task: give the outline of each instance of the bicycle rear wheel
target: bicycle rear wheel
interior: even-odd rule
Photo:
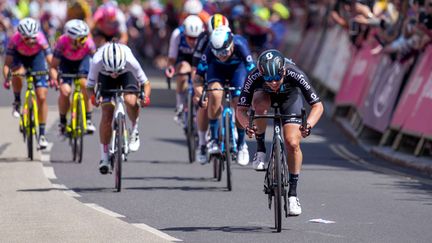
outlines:
[[[116,135],[115,139],[116,151],[114,151],[114,160],[115,180],[115,187],[118,193],[121,191],[121,185],[122,167],[122,163],[123,143],[123,132],[125,120],[124,115],[120,115],[117,119]]]
[[[230,122],[231,117],[227,115],[225,118],[224,124],[225,128],[225,135],[224,139],[225,147],[225,157],[226,165],[227,183],[227,187],[228,191],[231,191],[232,189],[231,168],[230,167],[232,161],[231,148],[231,136],[235,136],[231,133]]]
[[[28,108],[28,119],[27,138],[27,146],[28,158],[32,161],[34,156],[33,151],[33,140],[34,136],[33,135],[33,131],[35,128],[34,120],[33,107],[31,103],[30,104]]]
[[[273,161],[274,169],[273,179],[274,201],[275,225],[275,228],[277,232],[281,232],[282,224],[282,187],[281,166],[281,147],[280,143],[277,142],[274,146]]]
[[[195,161],[195,157],[196,143],[195,133],[194,128],[195,130],[194,117],[194,109],[192,97],[192,95],[189,91],[187,99],[187,117],[186,134],[188,150],[188,154],[189,162],[192,163]]]

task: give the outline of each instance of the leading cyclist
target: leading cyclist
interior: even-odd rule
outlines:
[[[106,174],[111,171],[111,165],[109,161],[109,145],[112,134],[112,127],[111,127],[114,111],[114,107],[112,102],[113,94],[104,92],[104,90],[120,88],[139,91],[140,89],[144,91],[145,96],[141,98],[140,103],[142,107],[150,105],[150,97],[151,89],[149,80],[135,57],[129,47],[125,45],[111,42],[106,44],[97,50],[91,62],[87,85],[90,97],[94,97],[95,93],[94,87],[96,83],[100,84],[99,90],[102,97],[102,115],[100,123],[100,137],[101,159],[99,165],[100,174]],[[132,132],[129,147],[131,151],[138,151],[140,144],[138,126],[139,108],[137,102],[137,95],[132,93],[124,93],[124,99],[128,116],[132,124]],[[98,105],[100,101],[95,99],[94,105]]]
[[[95,45],[89,34],[89,28],[83,20],[76,19],[72,19],[65,24],[64,33],[58,40],[54,50],[54,55],[50,69],[50,75],[53,83],[57,86],[58,84],[58,74],[57,69],[59,68],[62,73],[87,75],[89,71],[89,65],[91,56],[95,53]],[[69,109],[70,103],[69,97],[72,91],[71,87],[72,83],[72,78],[62,78],[62,82],[60,88],[60,94],[58,100],[60,120],[59,128],[62,135],[65,135],[67,120],[66,115]],[[91,105],[86,90],[86,77],[80,79],[80,81],[85,102],[86,108],[87,132],[93,133],[96,129],[91,120]]]
[[[11,71],[15,73],[24,73],[26,69],[30,69],[33,71],[48,71],[47,62],[51,64],[52,58],[52,51],[43,33],[39,31],[39,25],[37,21],[31,18],[24,18],[19,23],[18,30],[11,38],[8,44],[5,62],[3,69],[4,81],[4,87],[9,89],[10,85],[9,75]],[[45,136],[45,130],[48,108],[46,100],[48,83],[46,75],[35,77],[35,83],[37,102],[39,109],[39,149],[46,149],[48,142]],[[15,99],[13,105],[13,116],[18,118],[20,114],[21,97],[20,95],[23,84],[22,77],[12,77],[12,83]]]
[[[256,127],[248,128],[249,118],[247,112],[251,104],[257,115],[261,115],[266,114],[271,104],[277,102],[282,113],[287,115],[296,114],[300,115],[303,104],[302,94],[311,106],[311,110],[307,120],[307,129],[301,126],[301,119],[283,119],[283,134],[288,157],[289,181],[289,215],[296,216],[301,214],[301,209],[296,189],[302,162],[302,152],[300,148],[300,142],[302,137],[307,137],[320,118],[323,112],[323,105],[315,91],[311,85],[305,73],[290,60],[286,58],[277,50],[273,49],[262,52],[258,58],[257,69],[249,74],[244,85],[239,101],[236,115],[238,120],[244,128],[247,128],[249,135],[255,134],[257,145],[257,151],[254,156],[253,165],[255,169],[260,171],[265,170],[265,164],[266,150],[264,141],[266,125],[266,121],[262,119],[255,120]]]
[[[219,88],[223,88],[226,80],[229,80],[230,86],[240,88],[231,92],[232,96],[232,107],[236,108],[240,90],[246,77],[248,72],[255,68],[255,66],[246,40],[239,35],[234,35],[228,27],[224,26],[220,26],[211,33],[210,38],[210,44],[203,55],[199,64],[198,64],[196,76],[194,82],[196,93],[195,92],[196,99],[202,95],[203,85],[203,79],[206,73],[207,77],[208,88],[212,89]],[[208,113],[211,135],[211,139],[208,148],[208,154],[217,154],[221,152],[218,144],[219,126],[219,118],[221,114],[221,108],[223,96],[223,92],[209,92],[208,104]],[[249,163],[249,154],[247,146],[245,142],[245,130],[236,122],[238,137],[238,153],[237,162],[241,165],[245,165]],[[206,100],[203,105],[204,109],[207,105]]]

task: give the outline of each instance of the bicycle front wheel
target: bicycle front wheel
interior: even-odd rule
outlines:
[[[227,115],[225,118],[224,124],[225,128],[225,135],[224,139],[225,147],[225,155],[226,167],[227,183],[227,187],[228,191],[231,191],[232,189],[231,168],[230,167],[232,161],[231,148],[231,136],[235,136],[231,133],[230,121],[231,117]]]
[[[77,112],[76,116],[77,122],[77,128],[76,130],[77,134],[77,138],[76,146],[77,144],[76,151],[77,159],[78,163],[82,163],[83,151],[83,140],[85,131],[84,130],[84,120],[85,112],[83,109],[83,103],[82,105],[83,100],[80,98],[78,98],[77,103]]]
[[[123,130],[125,126],[125,119],[124,115],[120,115],[117,119],[116,135],[115,140],[116,151],[114,151],[114,160],[115,180],[115,187],[118,193],[121,191],[121,186],[122,166],[123,142]]]
[[[192,163],[195,161],[195,154],[196,144],[194,128],[195,128],[194,119],[194,109],[193,102],[192,98],[193,98],[191,93],[188,93],[187,104],[188,109],[187,114],[187,121],[186,134],[187,140],[188,152],[189,162]]]
[[[34,156],[33,151],[33,137],[34,139],[33,130],[35,129],[34,118],[33,109],[32,105],[29,105],[28,110],[28,115],[27,122],[28,120],[27,135],[27,146],[28,158],[32,161]]]
[[[277,142],[274,146],[273,157],[274,161],[273,162],[274,167],[273,176],[274,203],[275,223],[275,228],[277,232],[281,232],[282,224],[282,191],[281,162],[281,147],[280,143]]]

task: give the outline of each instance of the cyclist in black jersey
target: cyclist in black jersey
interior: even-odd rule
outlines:
[[[221,26],[229,27],[229,23],[227,18],[220,14],[213,14],[210,18],[207,24],[207,31],[202,32],[198,37],[197,43],[194,52],[192,62],[193,69],[196,70],[199,63],[203,54],[204,54],[206,49],[209,44],[210,36],[213,30]],[[199,139],[199,145],[196,154],[197,161],[204,165],[207,161],[207,147],[206,134],[208,129],[209,121],[207,113],[207,109],[199,108],[197,112],[197,123]],[[202,88],[195,88],[198,89],[196,93],[202,94]],[[195,95],[195,103],[198,103],[199,97]]]
[[[252,128],[248,127],[249,119],[247,112],[251,104],[257,115],[266,114],[271,104],[278,103],[281,113],[289,115],[293,114],[300,115],[303,107],[303,99],[301,93],[312,108],[307,119],[307,127],[301,127],[301,119],[283,119],[283,130],[285,145],[287,152],[290,185],[288,194],[289,200],[289,215],[300,215],[301,209],[296,190],[297,183],[302,163],[302,153],[300,147],[301,137],[307,137],[320,118],[323,112],[323,105],[315,91],[311,85],[305,73],[290,60],[286,58],[277,50],[271,49],[263,52],[258,58],[257,68],[248,75],[242,90],[237,108],[236,116],[241,125],[245,127],[249,136],[255,135],[257,143],[257,151],[254,156],[253,167],[257,170],[265,170],[265,154],[266,150],[264,142],[266,125],[266,121],[261,119],[255,121],[256,126]]]

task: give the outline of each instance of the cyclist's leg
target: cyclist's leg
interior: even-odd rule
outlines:
[[[176,77],[176,106],[178,111],[180,107],[185,105],[186,101],[186,93],[188,81],[188,76],[186,75],[180,75]],[[190,64],[185,60],[180,60],[182,61],[177,62],[175,67],[176,71],[176,73],[185,73],[192,72],[192,68]]]
[[[21,101],[21,92],[23,85],[23,78],[19,76],[16,76],[12,78],[12,89],[14,94],[13,111],[15,117],[19,117]],[[25,71],[22,61],[23,56],[19,55],[20,54],[16,54],[14,55],[13,56],[13,60],[11,70],[14,73],[24,73]]]
[[[48,76],[45,75],[41,76],[35,77],[35,82],[37,101],[39,112],[39,135],[44,138],[45,132],[45,128],[48,112],[48,106],[46,101],[48,89],[47,77]],[[39,53],[34,56],[32,63],[32,71],[48,71],[47,65],[44,54],[41,50]]]
[[[101,173],[106,174],[108,171],[110,166],[109,159],[109,145],[111,140],[112,132],[112,122],[114,110],[114,106],[111,102],[113,95],[104,92],[104,90],[109,89],[114,89],[118,87],[116,80],[110,77],[105,75],[99,74],[98,78],[101,84],[101,96],[103,97],[102,106],[101,104],[102,115],[99,126],[100,147],[101,151],[101,161],[99,167]]]
[[[301,169],[303,157],[302,152],[300,146],[301,138],[302,138],[300,130],[301,119],[283,119],[283,130],[285,145],[287,152],[287,159],[289,174],[289,184],[290,184],[288,193],[289,205],[289,215],[297,215],[301,214],[301,209],[299,201],[297,195],[297,183]],[[301,115],[301,109],[303,106],[303,100],[301,96],[297,90],[285,95],[285,101],[281,105],[281,114],[294,114]]]
[[[265,170],[266,147],[265,146],[265,133],[267,125],[267,120],[263,119],[257,119],[253,121],[257,129],[255,136],[256,141],[257,145],[257,148],[253,158],[253,168],[258,171]],[[255,115],[262,115],[267,114],[269,108],[271,104],[271,99],[270,95],[263,90],[259,90],[254,93],[252,103],[252,107],[255,111]]]
[[[60,90],[58,99],[58,103],[60,120],[60,129],[62,133],[64,133],[66,128],[67,120],[66,116],[70,106],[70,100],[69,98],[72,91],[72,79],[70,78],[62,78],[59,90]],[[72,67],[73,63],[70,62],[63,58],[60,61],[59,68],[61,72],[66,73],[72,73],[73,71]]]
[[[130,151],[134,152],[139,150],[140,145],[139,132],[138,126],[139,122],[138,123],[139,117],[139,106],[137,102],[138,98],[137,99],[137,94],[131,93],[124,94],[124,99],[127,113],[132,125],[132,130],[130,138],[129,147]],[[138,91],[138,84],[137,82],[131,73],[126,73],[119,76],[122,85],[124,89]]]
[[[231,102],[231,107],[233,107],[233,111],[235,111],[237,107],[239,97],[241,92],[241,88],[243,87],[244,81],[246,79],[247,73],[244,63],[240,63],[235,70],[230,81],[230,85],[237,88],[236,90],[232,91],[231,92],[232,101]],[[238,136],[238,140],[237,145],[240,151],[241,148],[244,147],[245,143],[245,130],[238,121],[236,118],[236,124]],[[247,154],[247,160],[249,160],[249,155]],[[247,147],[245,147],[246,151],[243,152],[247,152]]]
[[[87,78],[81,78],[80,80],[82,95],[83,93],[84,98],[86,113],[87,126],[87,130],[91,130],[95,128],[88,125],[93,125],[92,120],[92,111],[93,107],[92,107],[90,99],[88,95],[86,86],[87,82]],[[87,75],[89,71],[89,68],[90,56],[88,55],[82,59],[79,66],[78,73],[81,74],[85,74]]]

